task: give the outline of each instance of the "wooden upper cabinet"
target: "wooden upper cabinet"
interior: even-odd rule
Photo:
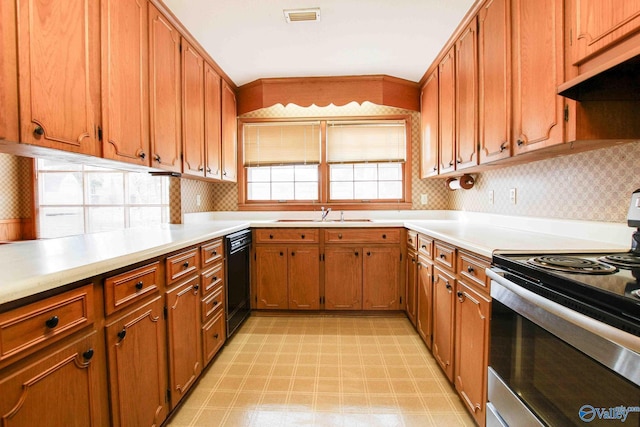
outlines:
[[[439,174],[454,171],[456,162],[455,149],[455,135],[456,131],[455,126],[456,121],[455,96],[455,49],[453,46],[439,64],[439,152]]]
[[[221,161],[222,163],[221,152],[221,79],[210,64],[205,62],[204,75],[205,104],[204,109],[205,150],[206,166],[205,176],[209,178],[222,179]]]
[[[456,131],[455,136],[456,170],[478,165],[478,111],[477,60],[477,21],[474,17],[455,43],[456,60],[455,65],[455,104],[456,112],[455,123]]]
[[[535,2],[526,0],[513,0],[512,20],[513,32],[512,40],[513,44],[513,127],[514,153],[518,154],[562,143],[564,138],[564,128],[563,115],[564,99],[557,94],[557,86],[564,81],[563,50],[563,2],[556,0],[540,0]]]
[[[180,158],[181,146],[181,60],[180,47],[181,37],[179,33],[154,6],[150,4],[149,11],[149,80],[150,116],[151,166],[170,171],[181,172],[181,162]]]
[[[16,32],[16,3],[10,1],[6,2],[0,2],[0,49],[3,53],[0,56],[0,112],[0,139],[5,139],[15,141],[19,141],[18,98],[17,67]]]
[[[479,123],[480,163],[485,163],[509,157],[511,153],[511,95],[510,12],[510,0],[488,0],[481,8],[478,13],[479,99]]]
[[[200,53],[183,38],[182,43],[182,68],[183,90],[183,174],[204,177],[204,86],[204,60]]]
[[[150,165],[149,146],[148,51],[148,0],[102,0],[102,116],[104,128],[103,141],[103,157],[145,166]]]
[[[438,174],[438,138],[439,118],[438,114],[439,108],[438,88],[439,88],[438,70],[437,67],[427,79],[421,91],[421,132],[422,136],[421,149],[420,178],[425,178]]]
[[[572,35],[573,64],[578,65],[592,56],[621,41],[626,37],[640,30],[640,0],[571,0],[573,4],[573,10],[575,22],[575,30]]]
[[[232,87],[226,81],[222,81],[222,127],[221,131],[222,139],[222,180],[236,182],[237,178],[237,102],[235,93]]]
[[[98,135],[100,91],[100,60],[99,7],[97,2],[89,0],[72,0],[61,2],[35,0],[18,2],[17,23],[20,108],[21,142],[70,151],[99,156],[101,151]],[[3,16],[8,13],[9,5],[3,5]],[[10,93],[11,88],[7,88],[7,97]]]

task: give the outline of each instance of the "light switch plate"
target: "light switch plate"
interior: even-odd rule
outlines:
[[[509,191],[509,197],[511,204],[516,204],[516,200],[517,192],[516,188],[511,188]]]
[[[420,200],[422,205],[426,205],[428,202],[428,195],[426,194],[421,194]]]

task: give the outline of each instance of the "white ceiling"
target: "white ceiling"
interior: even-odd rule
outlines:
[[[474,0],[164,0],[164,2],[236,84],[240,86],[260,78],[281,77],[334,76],[385,74],[418,82],[472,4]],[[286,24],[282,9],[314,8],[321,7],[321,21]]]

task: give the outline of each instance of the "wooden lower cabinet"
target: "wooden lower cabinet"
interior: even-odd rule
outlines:
[[[204,364],[207,365],[222,347],[226,338],[226,326],[225,322],[224,309],[221,307],[210,322],[202,327],[202,338],[203,356]]]
[[[405,276],[406,280],[405,299],[405,310],[409,319],[414,327],[418,324],[416,319],[418,303],[418,259],[416,251],[409,250],[407,256]]]
[[[384,247],[364,247],[362,260],[363,300],[363,309],[368,310],[398,310],[400,307],[399,296],[400,298],[399,278],[400,260],[400,248],[396,246],[388,246]]]
[[[168,410],[167,394],[166,335],[162,297],[158,296],[153,300],[106,325],[106,337],[108,356],[109,374],[108,378],[111,403],[112,426],[159,426],[167,416]]]
[[[443,370],[450,381],[453,381],[454,341],[454,326],[455,294],[454,292],[456,281],[454,277],[437,267],[434,267],[433,290],[433,345],[432,350],[434,357]]]
[[[341,246],[332,247],[326,246],[325,251],[325,310],[361,310],[363,307],[362,296],[362,249],[357,247]]]
[[[287,263],[287,246],[258,246],[256,249],[256,272],[257,300],[256,307],[259,309],[288,309]]]
[[[422,338],[428,348],[432,349],[432,342],[433,326],[432,322],[433,304],[433,264],[423,256],[418,257],[417,278],[417,300],[416,327],[419,334]]]
[[[48,427],[74,427],[100,426],[104,425],[105,419],[102,409],[103,396],[100,378],[103,368],[99,363],[94,363],[95,352],[104,347],[98,345],[97,334],[94,330],[58,350],[52,351],[46,348],[27,359],[26,363],[19,362],[19,367],[7,369],[7,374],[0,375],[0,426],[29,427],[46,425]]]
[[[320,306],[320,267],[319,248],[315,245],[301,245],[288,248],[288,308],[298,310],[318,310]]]
[[[195,276],[173,288],[166,293],[168,337],[169,341],[168,351],[169,363],[170,394],[171,408],[173,409],[194,383],[202,370],[201,330],[199,277]]]
[[[491,300],[475,291],[469,286],[459,281],[457,284],[456,303],[455,380],[455,386],[467,408],[480,426],[485,425],[486,379],[488,360],[489,329]]]

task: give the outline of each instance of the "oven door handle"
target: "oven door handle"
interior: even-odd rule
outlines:
[[[491,296],[512,310],[563,340],[639,386],[640,382],[640,338],[563,306],[518,285],[505,278],[505,272],[499,268],[493,267],[486,270],[487,275],[491,278]]]

